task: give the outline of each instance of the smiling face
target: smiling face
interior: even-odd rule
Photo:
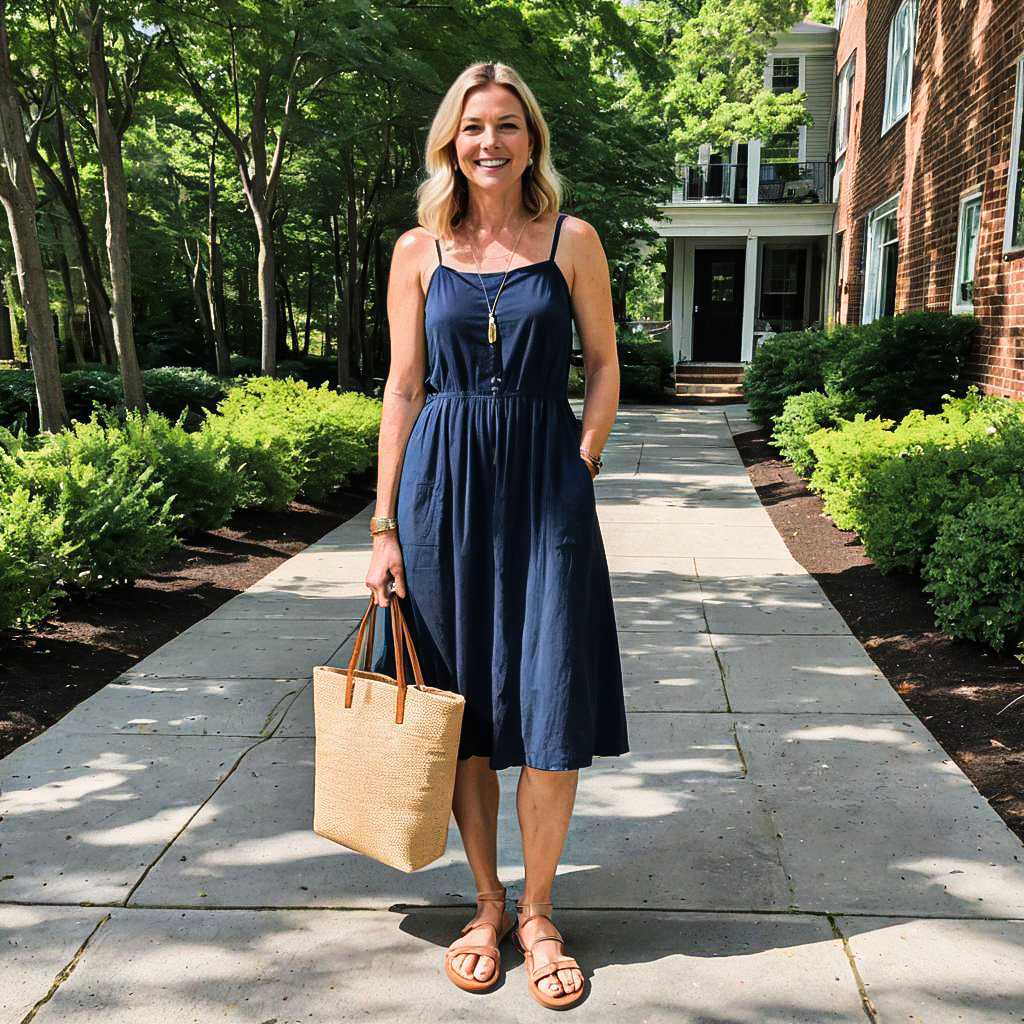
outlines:
[[[467,94],[454,143],[459,166],[469,183],[485,189],[502,189],[519,180],[527,165],[532,146],[523,105],[512,90],[494,83],[474,88]]]

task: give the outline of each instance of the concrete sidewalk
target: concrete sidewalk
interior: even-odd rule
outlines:
[[[597,485],[599,511],[615,592],[632,752],[581,771],[576,809],[553,895],[556,921],[588,977],[589,995],[573,1012],[577,1020],[719,1024],[858,1022],[1005,1024],[1024,1020],[1024,848],[884,680],[811,578],[792,560],[750,485],[730,437],[745,426],[743,406],[709,409],[622,406]],[[500,985],[482,997],[460,992],[443,976],[443,951],[467,918],[474,891],[454,822],[446,856],[411,876],[386,868],[311,833],[313,730],[310,672],[314,664],[347,664],[352,632],[366,604],[369,508],[137,665],[0,764],[0,934],[0,1024],[21,1024],[38,1004],[39,1024],[177,1022],[539,1021],[553,1018],[528,995],[522,957],[506,943]],[[500,873],[514,898],[520,892],[522,863],[514,809],[515,769],[502,773]]]

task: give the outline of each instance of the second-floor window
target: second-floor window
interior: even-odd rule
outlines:
[[[855,54],[849,58],[840,75],[838,90],[836,133],[836,157],[840,156],[846,150],[849,137],[855,67]]]
[[[911,98],[916,10],[917,0],[904,0],[893,17],[889,30],[885,101],[882,128],[883,134],[909,111]]]
[[[1020,58],[1016,66],[1016,92],[1012,126],[1010,159],[1008,171],[1007,203],[1005,229],[1003,249],[1005,254],[1017,254],[1024,253],[1024,58]]]
[[[761,163],[768,164],[797,162],[800,158],[800,129],[797,127],[785,132],[779,133],[765,140],[761,152]],[[771,87],[774,94],[788,93],[800,87],[800,57],[773,57],[771,64]]]

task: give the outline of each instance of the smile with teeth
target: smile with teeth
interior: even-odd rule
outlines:
[[[476,161],[479,166],[492,168],[495,167],[500,167],[510,162],[509,158],[489,158]]]

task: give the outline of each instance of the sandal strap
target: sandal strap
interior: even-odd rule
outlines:
[[[535,968],[530,975],[531,981],[536,982],[551,974],[555,974],[558,970],[565,969],[574,969],[581,970],[579,965],[575,959],[570,957],[564,957]]]
[[[503,906],[507,900],[507,889],[503,887],[499,890],[484,892],[476,892],[476,898],[477,902],[500,902]]]
[[[447,953],[449,957],[453,957],[467,953],[471,953],[488,957],[496,961],[500,961],[500,950],[495,946],[489,946],[483,945],[475,946],[465,945],[447,949]]]
[[[549,902],[521,903],[517,900],[516,905],[517,914],[525,916],[520,916],[519,923],[520,927],[537,917],[545,918],[549,920],[553,911],[553,904]]]

